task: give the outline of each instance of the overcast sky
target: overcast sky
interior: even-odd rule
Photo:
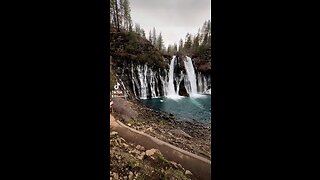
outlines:
[[[164,40],[166,48],[168,44],[178,43],[181,37],[184,40],[187,33],[195,34],[198,32],[198,28],[201,28],[204,22],[205,21],[211,19],[211,0],[129,0],[130,4],[131,12],[131,16],[134,24],[138,22],[145,31],[147,39],[150,31],[155,26],[157,35],[161,32]]]

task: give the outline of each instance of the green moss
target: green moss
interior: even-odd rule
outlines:
[[[114,86],[115,84],[116,86],[116,79],[113,74],[111,70],[110,73],[110,91],[112,91]]]
[[[178,170],[176,170],[170,167],[168,170],[166,170],[164,177],[164,179],[168,180],[175,179],[184,180],[188,180],[188,179],[184,174],[182,171]]]
[[[170,162],[165,159],[162,155],[158,154],[155,155],[156,161],[157,162],[158,162],[160,167],[165,167],[163,168],[170,166]]]
[[[136,164],[136,162],[134,161],[128,161],[128,165],[130,168],[134,168]]]

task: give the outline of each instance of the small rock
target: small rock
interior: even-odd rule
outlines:
[[[145,130],[147,131],[152,131],[152,127],[150,127]]]
[[[137,144],[136,149],[140,150],[140,147],[142,146],[138,145]]]
[[[133,174],[130,170],[128,178],[130,180],[134,179],[133,178]]]
[[[185,173],[185,175],[192,175],[192,173],[188,170],[186,170]]]
[[[145,151],[145,148],[143,146],[139,145],[137,145],[136,148],[137,149],[141,151]]]
[[[120,179],[119,178],[119,175],[118,174],[114,172],[113,174],[113,178],[116,180]]]
[[[125,148],[129,147],[129,145],[125,143],[123,143],[123,144]]]
[[[145,155],[145,152],[143,152],[139,155],[141,156],[138,156],[138,159],[143,160]]]
[[[161,156],[161,152],[157,149],[152,149],[154,148],[151,149],[146,151],[146,155],[149,156],[153,156],[155,154],[160,154]]]
[[[178,169],[178,166],[176,162],[170,161],[171,164],[177,169]]]
[[[130,123],[126,124],[131,127],[131,124]]]
[[[118,132],[114,131],[113,130],[110,134],[110,136],[114,136],[118,134]]]

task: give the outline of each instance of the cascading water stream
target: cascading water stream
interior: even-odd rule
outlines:
[[[183,62],[185,71],[180,69],[179,73],[174,72],[177,66],[182,67],[178,58],[179,57],[173,56],[170,63],[169,69],[163,69],[153,70],[153,67],[146,64],[135,65],[131,61],[131,68],[129,65],[129,75],[127,75],[131,78],[132,88],[132,93],[136,98],[145,99],[150,97],[155,98],[163,96],[176,100],[177,99],[183,98],[186,96],[180,96],[179,91],[183,88],[183,89],[180,93],[184,94],[185,93],[189,94],[190,97],[195,97],[201,94],[211,94],[211,83],[210,76],[207,76],[198,71],[196,75],[196,73],[190,57],[186,57],[186,58]],[[125,76],[123,68],[121,76]],[[182,80],[183,81],[184,87],[181,87]]]
[[[174,83],[174,69],[175,57],[177,56],[173,56],[173,57],[170,64],[169,75],[169,81],[167,85],[168,86],[167,89],[167,96],[175,96],[178,94],[175,92]]]
[[[197,88],[195,71],[193,66],[192,61],[190,57],[186,56],[186,59],[188,60],[184,61],[184,63],[187,75],[188,79],[187,77],[189,83],[186,83],[186,88],[190,96],[198,94],[197,92]]]

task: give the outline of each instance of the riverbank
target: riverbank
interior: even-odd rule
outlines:
[[[148,179],[152,180],[163,179],[171,179],[192,180],[196,180],[196,179],[189,170],[184,169],[181,165],[172,161],[165,159],[159,150],[155,149],[150,149],[148,150],[144,147],[138,144],[129,143],[126,140],[119,136],[117,132],[113,131],[110,134],[110,180],[127,180],[142,179],[140,180]]]
[[[116,119],[131,127],[135,129],[143,132],[168,143],[207,159],[211,161],[211,128],[200,123],[193,121],[182,121],[180,120],[172,114],[156,111],[152,109],[147,107],[141,103],[137,101],[135,102],[127,101],[121,98],[114,98],[114,112],[113,114]]]

